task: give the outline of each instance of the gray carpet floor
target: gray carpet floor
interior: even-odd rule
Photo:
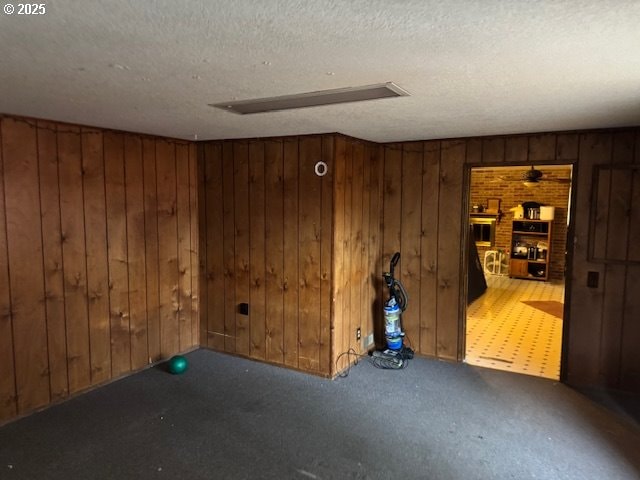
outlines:
[[[329,380],[201,349],[188,355],[190,369],[178,377],[157,368],[151,368],[9,424],[0,428],[0,479],[474,479],[640,479],[640,433],[637,397],[627,397],[622,404],[608,395],[593,398],[553,381],[464,365],[416,358],[402,371],[378,370],[365,360],[350,370],[349,377]]]

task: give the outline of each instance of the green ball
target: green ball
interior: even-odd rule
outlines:
[[[188,362],[185,357],[180,355],[176,355],[171,358],[168,362],[168,369],[170,373],[175,374],[182,374],[187,370],[188,366]]]

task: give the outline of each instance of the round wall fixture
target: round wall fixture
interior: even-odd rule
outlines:
[[[320,161],[316,163],[315,168],[315,174],[321,177],[325,175],[328,171],[328,167],[326,163],[322,161]]]

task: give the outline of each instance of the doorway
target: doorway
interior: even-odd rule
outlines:
[[[532,175],[530,166],[471,167],[468,186],[469,224],[468,246],[469,258],[467,276],[469,280],[465,328],[465,362],[478,366],[543,377],[556,380],[560,379],[565,283],[567,234],[570,220],[572,164],[536,166]]]

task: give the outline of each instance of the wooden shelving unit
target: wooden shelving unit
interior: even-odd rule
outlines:
[[[552,221],[526,219],[512,220],[510,265],[509,276],[513,278],[521,278],[542,281],[547,281],[549,277],[551,249]],[[538,248],[542,245],[546,245],[545,249]]]

